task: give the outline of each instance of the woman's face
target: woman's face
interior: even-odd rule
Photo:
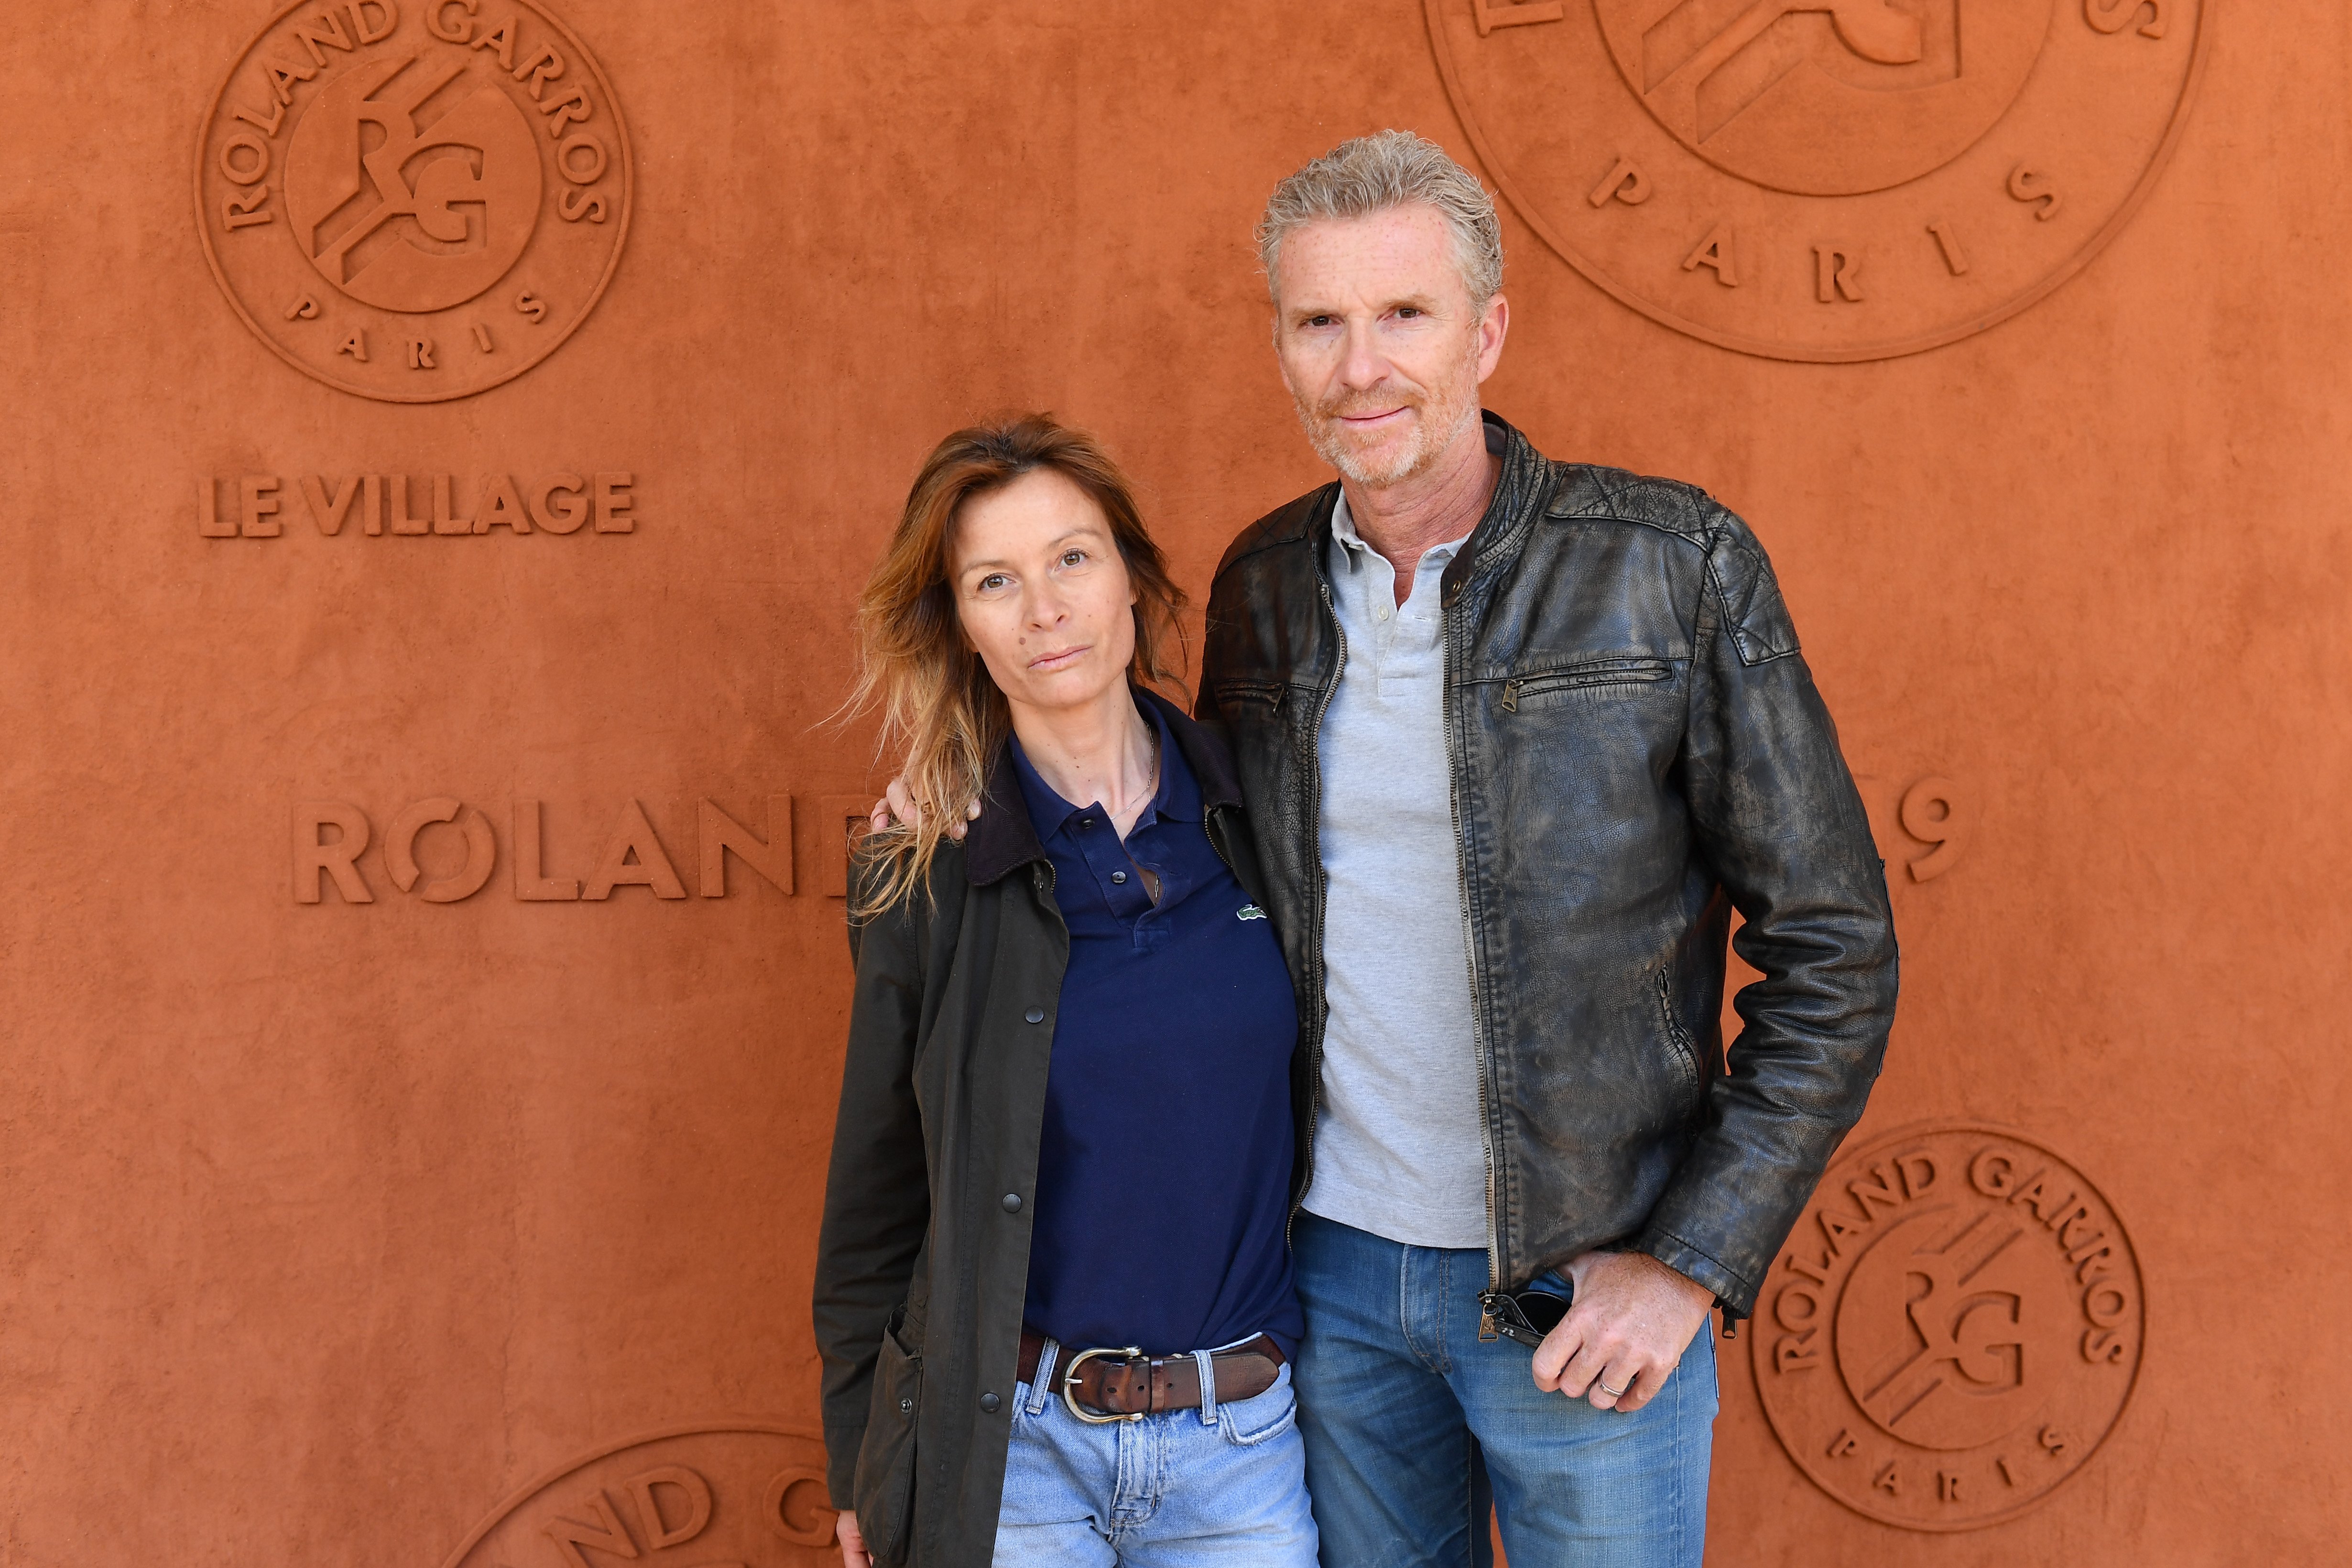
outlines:
[[[1010,702],[1040,710],[1074,709],[1098,700],[1107,689],[1124,679],[1134,651],[1134,592],[1107,519],[1096,502],[1077,485],[1054,469],[1037,469],[963,502],[951,534],[951,584],[963,632]]]

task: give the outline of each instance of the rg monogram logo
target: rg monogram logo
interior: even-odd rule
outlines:
[[[1957,0],[1946,0],[1923,14],[1897,9],[1885,0],[1685,0],[1643,32],[1643,95],[1653,110],[1695,142],[1705,142],[1753,105],[1790,72],[1808,67],[1866,90],[1893,90],[1954,80],[1960,75]],[[1907,66],[1924,68],[1907,73],[1874,68]]]
[[[2004,1279],[1999,1268],[2005,1252],[2026,1237],[2025,1229],[1982,1213],[1962,1219],[1946,1211],[1907,1225],[1906,1240],[1881,1243],[1888,1259],[1858,1283],[1878,1308],[1866,1323],[1859,1312],[1852,1334],[1841,1336],[1840,1363],[1864,1410],[1886,1432],[1936,1447],[1969,1447],[1977,1433],[2003,1420],[2000,1399],[2025,1388],[2025,1313],[2030,1284],[2022,1279]],[[1883,1306],[1895,1299],[1903,1301],[1900,1323]],[[1899,1284],[1880,1275],[1900,1269]],[[1890,1348],[1883,1342],[1891,1329],[1896,1342]]]
[[[1930,174],[1979,139],[2011,108],[2038,57],[2049,26],[2050,0],[1683,0],[1650,21],[1655,0],[1601,0],[1606,40],[1654,116],[1685,146],[1722,170],[1764,186],[1801,194],[1851,196]]]
[[[519,258],[536,225],[542,184],[541,165],[530,126],[508,95],[481,82],[422,131],[417,123],[424,106],[465,74],[466,61],[444,58],[421,69],[414,54],[395,56],[352,69],[320,94],[293,135],[288,156],[287,204],[296,239],[331,286],[356,299],[394,312],[427,312],[462,304],[496,282]]]

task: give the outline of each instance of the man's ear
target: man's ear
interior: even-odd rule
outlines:
[[[1482,384],[1492,375],[1497,366],[1507,331],[1509,318],[1509,305],[1506,296],[1498,291],[1488,302],[1478,325],[1480,342],[1477,379]]]

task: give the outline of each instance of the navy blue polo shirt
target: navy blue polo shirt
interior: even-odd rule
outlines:
[[[1160,1355],[1213,1348],[1268,1332],[1290,1357],[1303,1331],[1285,1237],[1294,1152],[1289,1068],[1297,1026],[1292,987],[1274,931],[1207,838],[1200,786],[1161,714],[1139,702],[1160,738],[1160,787],[1122,844],[1101,805],[1073,805],[1053,790],[1012,742],[1027,810],[1055,872],[1055,894],[1071,944],[1055,1020],[1037,1177],[1024,1322],[1075,1349],[1132,1346]],[[1149,866],[1163,889],[1155,905],[1138,872]]]

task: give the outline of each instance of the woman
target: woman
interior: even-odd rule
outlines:
[[[877,706],[918,799],[982,803],[961,845],[930,812],[866,840],[851,929],[857,975],[814,1290],[830,1478],[845,1563],[1182,1565],[1309,1568],[1317,1555],[1287,1368],[1302,1328],[1285,1239],[1294,1161],[1295,996],[1267,920],[1233,768],[1222,743],[1147,685],[1169,679],[1181,595],[1117,466],[1088,437],[1033,416],[952,434],[929,456],[860,605],[861,705]]]

